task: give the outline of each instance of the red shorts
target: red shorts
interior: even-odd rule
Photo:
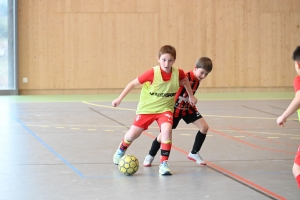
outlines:
[[[162,126],[160,125],[166,122],[171,124],[172,126],[173,122],[173,114],[171,111],[167,111],[162,113],[156,114],[140,114],[136,115],[136,117],[133,123],[133,125],[138,126],[136,127],[144,128],[142,129],[147,130],[150,125],[155,121],[157,121],[157,125],[158,124],[160,128]]]
[[[299,144],[298,150],[295,157],[294,163],[295,163],[300,166],[300,146]]]

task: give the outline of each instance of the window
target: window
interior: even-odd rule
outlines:
[[[17,76],[17,58],[16,54],[17,50],[17,39],[16,35],[17,25],[17,0],[0,0],[0,95],[18,95]]]

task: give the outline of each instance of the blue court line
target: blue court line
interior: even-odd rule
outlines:
[[[16,121],[24,128],[34,137],[40,142],[51,152],[56,156],[62,161],[76,173],[80,176],[80,177],[85,178],[85,177],[82,173],[69,163],[69,162],[56,152],[48,145],[39,137],[32,131],[26,126],[18,119],[14,117],[13,117],[15,121]]]

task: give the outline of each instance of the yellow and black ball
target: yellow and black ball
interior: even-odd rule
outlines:
[[[124,174],[129,176],[132,175],[138,171],[139,167],[139,162],[137,158],[135,156],[128,154],[129,155],[124,155],[124,156],[120,158],[118,166],[120,171]]]

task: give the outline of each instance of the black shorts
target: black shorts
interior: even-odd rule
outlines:
[[[172,129],[176,129],[177,126],[180,120],[183,119],[186,123],[187,124],[192,123],[201,118],[202,118],[202,116],[197,110],[193,110],[192,114],[187,114],[184,116],[179,115],[179,117],[174,117],[173,115],[173,122]]]

